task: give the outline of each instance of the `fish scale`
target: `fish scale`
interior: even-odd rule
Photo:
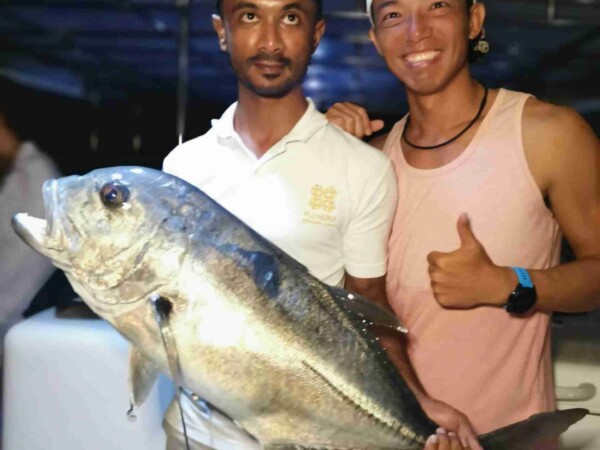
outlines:
[[[64,273],[86,303],[133,343],[130,372],[132,405],[139,406],[146,398],[159,372],[170,373],[165,345],[176,347],[183,386],[205,398],[232,419],[232,425],[241,424],[268,450],[316,449],[321,450],[418,450],[437,426],[428,418],[370,330],[371,325],[403,330],[396,317],[363,297],[324,284],[309,274],[305,267],[258,234],[201,191],[182,180],[156,170],[137,167],[116,167],[96,170],[87,175],[48,181],[43,187],[47,221],[19,214],[12,219],[16,233],[31,247],[50,258]],[[555,437],[586,414],[585,410],[575,409],[536,416],[479,438],[486,450],[529,450],[541,441]],[[168,339],[163,341],[149,300],[157,297],[168,303]]]

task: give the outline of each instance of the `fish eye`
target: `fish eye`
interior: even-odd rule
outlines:
[[[102,202],[105,206],[113,208],[122,206],[129,198],[129,191],[127,187],[121,184],[117,183],[107,183],[101,188],[100,193],[100,197]]]

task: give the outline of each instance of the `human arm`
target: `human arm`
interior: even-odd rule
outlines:
[[[335,103],[325,114],[329,122],[360,139],[368,138],[379,131],[384,128],[384,121],[377,119],[371,119],[365,109],[357,105],[346,102]],[[368,140],[369,145],[382,150],[389,133],[384,133],[376,136]]]
[[[458,449],[463,448],[461,442],[467,447],[474,450],[480,449],[475,432],[467,417],[457,410],[442,402],[429,397],[419,380],[410,362],[407,352],[407,335],[382,327],[373,329],[390,360],[394,365],[415,396],[428,417],[437,424],[457,433]],[[357,293],[377,303],[386,309],[392,311],[386,296],[385,276],[374,278],[359,278],[346,274],[345,283],[345,289]],[[438,446],[425,447],[429,450],[454,450],[455,447],[448,446],[452,443],[445,435]]]
[[[577,261],[545,270],[531,270],[530,274],[538,292],[537,308],[544,311],[579,312],[600,307],[600,142],[591,128],[580,115],[573,110],[555,106],[534,100],[529,102],[525,110],[524,125],[524,143],[528,160],[533,174],[545,195],[549,198],[552,210],[562,231],[575,253]]]
[[[526,106],[523,119],[523,138],[526,158],[531,172],[543,196],[549,199],[553,213],[562,231],[574,250],[578,260],[545,270],[534,270],[527,267],[537,291],[538,300],[535,307],[541,311],[579,312],[600,307],[600,145],[596,136],[587,123],[574,111],[530,99]],[[428,256],[430,277],[435,296],[442,306],[452,308],[469,308],[482,305],[502,306],[519,281],[511,268],[495,265],[471,230],[467,219],[461,218],[457,225],[461,243],[460,248],[450,253],[433,252]]]
[[[407,342],[406,335],[386,328],[379,327],[373,329],[390,359],[417,398],[420,403],[428,397],[415,372],[409,360],[407,352]],[[393,313],[390,305],[387,299],[386,292],[385,276],[373,278],[358,278],[346,273],[345,282],[345,289],[363,296],[375,302],[387,310]]]
[[[384,121],[377,119],[371,120],[367,112],[364,108],[349,102],[340,102],[333,105],[325,114],[329,122],[360,139],[368,137],[384,128]]]
[[[407,340],[406,335],[397,331],[381,327],[377,327],[372,330],[377,336],[382,347],[385,349],[388,356],[420,403],[428,399],[428,397],[411,364],[407,352]],[[345,280],[345,289],[363,296],[375,302],[387,310],[394,313],[387,299],[386,290],[385,276],[373,278],[358,278],[346,273]]]

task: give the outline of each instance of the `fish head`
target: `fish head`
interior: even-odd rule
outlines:
[[[143,299],[159,286],[167,282],[177,270],[185,247],[185,233],[164,233],[164,224],[177,218],[178,203],[184,183],[177,178],[156,170],[139,167],[116,167],[95,170],[86,175],[65,177],[46,181],[43,190],[46,218],[36,218],[22,213],[14,216],[12,223],[17,234],[30,246],[52,260],[53,264],[64,271],[75,290],[97,313],[100,308],[104,314],[109,307],[130,305]]]

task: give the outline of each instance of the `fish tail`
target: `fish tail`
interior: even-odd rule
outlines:
[[[479,441],[485,450],[530,450],[534,449],[536,445],[555,440],[572,425],[580,420],[588,414],[588,410],[579,408],[539,414],[532,416],[528,419],[488,433],[479,437]]]

